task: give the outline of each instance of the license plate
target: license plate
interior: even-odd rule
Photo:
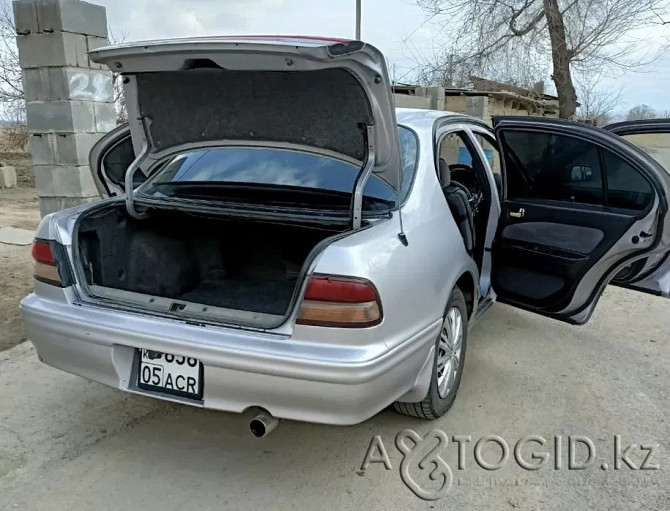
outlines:
[[[150,350],[139,349],[140,359],[138,381],[138,387],[141,389],[161,392],[190,398],[201,399],[202,395],[202,364],[197,359],[158,352]]]

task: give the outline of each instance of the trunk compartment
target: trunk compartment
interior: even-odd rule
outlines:
[[[90,294],[96,297],[132,303],[164,313],[177,313],[181,317],[204,317],[223,318],[229,323],[266,328],[279,326],[290,309],[295,291],[301,284],[302,270],[315,247],[325,239],[347,230],[306,224],[269,223],[210,216],[180,211],[152,210],[148,218],[139,220],[129,216],[123,204],[97,210],[80,219],[75,238],[80,275],[84,277]]]

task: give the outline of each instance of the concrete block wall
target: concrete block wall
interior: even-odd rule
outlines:
[[[466,104],[466,96],[462,95],[447,95],[445,99],[445,110],[456,113],[460,113],[465,114],[467,109]]]
[[[417,87],[415,90],[416,95],[424,97],[430,99],[430,109],[437,110],[445,110],[445,91],[444,87]]]
[[[13,1],[20,64],[22,69],[28,126],[30,132],[33,162],[42,215],[99,199],[88,165],[88,152],[101,136],[116,126],[112,74],[88,59],[88,51],[108,44],[106,11],[104,7],[79,0],[17,0]]]
[[[17,185],[17,175],[15,167],[9,166],[0,166],[0,188],[15,188]]]
[[[402,94],[393,94],[394,101],[395,107],[400,108],[431,109],[432,105],[431,99],[425,97]]]
[[[471,116],[476,117],[487,122],[491,121],[490,120],[489,115],[489,100],[488,96],[468,96],[466,99],[466,114]]]

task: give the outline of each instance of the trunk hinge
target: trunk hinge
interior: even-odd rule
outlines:
[[[354,231],[360,229],[362,222],[362,216],[363,194],[365,187],[374,167],[376,155],[374,143],[375,137],[374,126],[367,125],[367,157],[364,166],[358,175],[355,183],[351,209],[352,221],[352,227]]]
[[[398,215],[400,232],[398,233],[398,237],[401,242],[404,246],[408,246],[408,240],[404,230],[402,215],[400,200],[400,193],[398,196]]]
[[[363,194],[365,186],[372,173],[375,164],[376,152],[374,144],[375,136],[374,126],[367,125],[367,158],[362,170],[359,174],[355,183],[351,209],[352,209],[352,226],[353,230],[360,229],[362,222],[362,216]],[[404,246],[408,246],[408,241],[404,229],[400,201],[400,190],[398,190],[398,209],[399,229],[398,238]],[[399,178],[398,182],[402,183],[402,166],[399,164],[398,169]]]
[[[130,216],[137,219],[142,219],[147,218],[147,214],[138,212],[135,208],[134,203],[134,176],[139,168],[139,163],[142,161],[149,151],[149,139],[148,120],[145,116],[139,119],[145,134],[142,150],[127,170],[125,176],[126,204],[126,208]]]

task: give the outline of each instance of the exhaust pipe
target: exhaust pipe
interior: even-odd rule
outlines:
[[[249,424],[249,428],[252,435],[257,438],[264,438],[278,426],[280,420],[265,412],[260,413],[250,420]]]

